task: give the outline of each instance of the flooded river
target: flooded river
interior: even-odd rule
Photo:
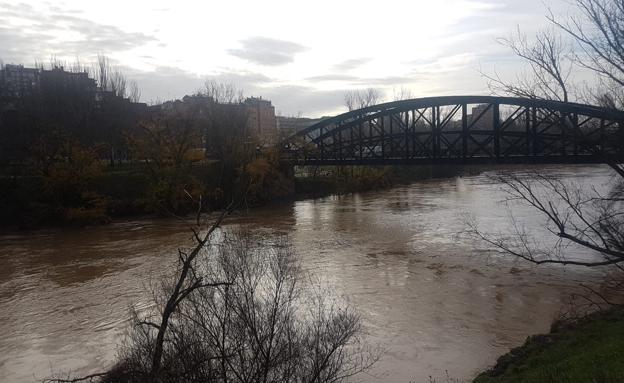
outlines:
[[[498,356],[523,343],[528,335],[546,331],[571,294],[580,290],[579,283],[598,284],[603,272],[593,269],[535,266],[499,254],[484,244],[461,235],[467,217],[473,217],[484,230],[501,231],[509,220],[501,187],[482,174],[439,180],[429,180],[387,190],[301,201],[253,210],[228,220],[227,225],[243,225],[270,236],[277,233],[289,235],[305,269],[311,270],[362,312],[368,341],[388,350],[374,368],[359,379],[370,382],[428,382],[430,375],[443,382],[445,374],[465,381],[495,362]],[[131,221],[82,229],[58,229],[0,235],[0,382],[35,382],[60,371],[84,373],[102,370],[111,363],[126,326],[130,304],[147,305],[146,286],[161,275],[163,268],[174,260],[176,247],[190,243],[189,230],[175,220],[156,219]],[[568,180],[606,186],[612,173],[606,166],[568,166],[564,167],[541,167],[546,172],[563,176]],[[513,210],[531,228],[539,228],[545,221],[527,208]]]

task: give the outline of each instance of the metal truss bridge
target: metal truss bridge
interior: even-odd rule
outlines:
[[[348,112],[322,121],[296,133],[282,142],[282,150],[286,160],[299,165],[355,165],[422,164],[535,163],[624,163],[624,112],[575,103],[507,97],[477,96],[450,96],[413,99],[386,103]]]

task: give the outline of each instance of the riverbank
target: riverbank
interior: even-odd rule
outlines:
[[[476,175],[483,171],[484,167],[445,165],[424,165],[422,166],[358,166],[307,168],[299,171],[300,176],[295,177],[295,196],[298,200],[303,199],[324,197],[330,195],[340,195],[375,190],[381,190],[401,185],[405,185],[415,182],[430,179],[438,179],[450,178],[462,175]]]
[[[624,382],[624,307],[620,306],[607,311],[592,314],[573,323],[558,324],[550,334],[530,336],[523,346],[514,349],[499,358],[493,368],[479,375],[473,382],[478,383],[511,383],[520,382],[527,383],[536,382],[579,383],[584,382],[619,383]]]
[[[0,186],[5,192],[0,199],[0,208],[4,213],[0,220],[0,227],[24,230],[60,226],[85,226],[106,224],[119,220],[162,215],[165,210],[181,215],[195,211],[196,207],[185,194],[175,198],[175,210],[170,207],[164,210],[159,198],[159,184],[155,185],[144,165],[125,165],[112,168],[104,168],[86,180],[73,184],[39,176],[17,175],[0,177]],[[463,174],[478,174],[482,169],[451,166],[416,166],[336,167],[302,168],[286,177],[287,171],[280,171],[268,165],[270,171],[263,170],[262,183],[249,191],[244,205],[248,208],[274,205],[290,201],[376,190],[381,190],[426,179],[454,177]],[[200,164],[190,168],[188,172],[195,185],[191,185],[203,198],[204,208],[210,211],[222,208],[225,202],[223,191],[213,181],[219,179],[217,167],[213,164],[205,165]]]
[[[0,175],[0,189],[4,191],[0,196],[0,227],[25,230],[49,227],[102,225],[116,221],[151,216],[165,216],[190,214],[197,210],[197,196],[202,196],[202,208],[206,211],[219,210],[228,204],[232,195],[241,194],[236,188],[245,183],[245,174],[224,173],[219,164],[214,162],[193,163],[185,168],[156,174],[145,163],[123,163],[113,167],[100,165],[90,174],[74,174],[70,172],[57,172],[46,175],[37,175],[33,172]],[[270,166],[261,173],[262,182],[250,185],[247,195],[246,207],[262,204],[264,198],[281,198],[292,193],[293,187],[283,175]]]

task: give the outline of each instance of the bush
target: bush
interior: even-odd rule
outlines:
[[[110,222],[110,218],[107,213],[107,207],[106,202],[102,197],[95,193],[83,193],[82,199],[85,201],[85,205],[78,207],[70,207],[65,210],[64,221],[69,224],[82,226],[86,225],[101,224],[105,224]]]
[[[313,286],[303,286],[300,270],[291,247],[284,240],[269,249],[257,246],[257,239],[248,233],[226,236],[224,240],[206,250],[205,257],[192,271],[202,276],[201,281],[229,281],[224,285],[193,290],[172,316],[163,345],[162,364],[156,377],[150,373],[158,331],[157,324],[160,313],[156,311],[140,318],[137,314],[126,345],[122,348],[119,361],[102,381],[109,382],[142,382],[147,381],[172,382],[328,382],[341,381],[367,368],[376,360],[376,356],[360,339],[361,326],[359,316],[349,307],[343,307]],[[162,307],[174,284],[170,284],[162,291],[155,307]]]
[[[274,152],[270,152],[261,157],[256,158],[246,165],[245,172],[249,178],[250,182],[246,197],[249,203],[255,205],[267,203],[279,198],[283,198],[294,194],[294,182],[281,168],[280,159],[278,153]]]

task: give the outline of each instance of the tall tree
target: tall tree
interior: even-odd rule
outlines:
[[[382,99],[382,95],[380,91],[374,88],[369,88],[362,90],[358,90],[348,91],[344,96],[344,101],[345,105],[349,111],[360,109],[375,105],[379,103]]]

